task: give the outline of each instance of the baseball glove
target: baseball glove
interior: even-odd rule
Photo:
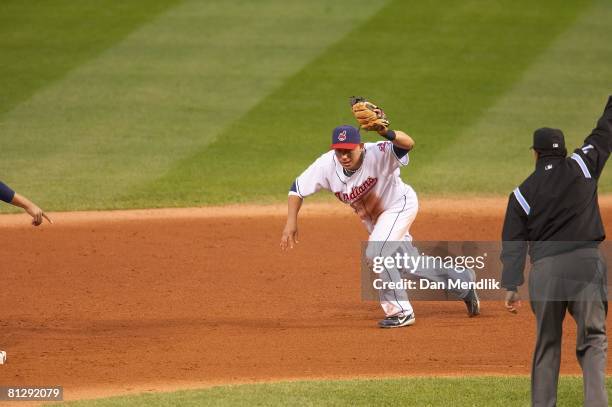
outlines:
[[[382,109],[374,104],[361,97],[356,97],[354,96],[349,99],[352,107],[352,113],[359,123],[361,128],[368,131],[378,131],[376,132],[386,131],[390,123]]]

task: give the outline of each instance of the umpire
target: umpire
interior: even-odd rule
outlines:
[[[503,247],[501,257],[503,263],[502,286],[507,290],[505,305],[510,312],[516,313],[521,301],[516,288],[524,283],[523,272],[527,250],[532,264],[529,276],[530,303],[536,319],[537,335],[532,365],[531,394],[533,406],[556,406],[559,371],[563,321],[567,309],[577,324],[576,355],[584,374],[584,406],[608,406],[605,386],[607,355],[606,321],[607,311],[607,287],[606,264],[598,248],[605,235],[598,204],[597,182],[612,149],[612,96],[610,96],[596,127],[586,139],[583,146],[567,157],[563,133],[559,129],[543,128],[536,130],[533,136],[533,148],[536,161],[535,171],[510,195],[502,233]]]

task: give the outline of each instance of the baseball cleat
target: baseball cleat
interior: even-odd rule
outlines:
[[[476,316],[480,314],[480,302],[476,292],[473,288],[463,300],[466,305],[468,316],[472,317]]]
[[[388,317],[378,322],[379,328],[395,328],[412,325],[414,324],[416,320],[413,312],[408,315],[400,314]]]

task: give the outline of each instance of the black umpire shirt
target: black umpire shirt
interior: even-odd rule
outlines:
[[[503,268],[501,286],[509,290],[514,290],[525,281],[523,273],[528,247],[531,261],[583,247],[595,247],[606,238],[597,199],[597,181],[612,150],[612,96],[610,96],[602,116],[598,121],[596,127],[584,141],[584,145],[568,157],[541,155],[537,161],[535,171],[518,187],[510,195],[502,233],[503,247],[501,257]]]

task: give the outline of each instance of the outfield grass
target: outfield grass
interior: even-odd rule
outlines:
[[[453,154],[456,145],[471,139],[460,139],[463,130],[471,127],[502,95],[509,92],[566,27],[571,27],[577,17],[590,5],[586,2],[492,2],[486,8],[479,0],[440,4],[428,2],[395,2],[391,3],[302,70],[240,120],[234,123],[213,142],[180,163],[165,176],[152,183],[143,196],[148,196],[155,191],[169,191],[179,183],[191,185],[179,195],[186,201],[200,204],[282,197],[284,190],[278,191],[279,186],[286,185],[329,145],[329,132],[336,124],[351,122],[346,96],[354,93],[369,95],[385,107],[398,127],[414,135],[418,144],[411,167],[404,171],[404,176],[419,192],[442,193],[504,193],[513,189],[522,168],[525,177],[530,169],[529,136],[526,129],[510,138],[503,131],[506,121],[496,123],[497,133],[486,134],[491,143],[480,145],[463,156]],[[482,167],[494,169],[499,162],[486,154],[489,149],[511,156],[515,169],[493,179],[481,171]],[[520,151],[512,151],[507,148],[521,133],[524,137]],[[605,100],[600,88],[594,93],[602,107]],[[599,108],[584,120],[591,123]],[[368,50],[378,50],[380,56],[372,55]],[[440,158],[445,152],[450,158]]]
[[[3,0],[0,4],[0,61],[0,115],[8,112],[48,85],[63,78],[67,73],[121,40],[135,28],[150,21],[180,0],[149,0],[145,8],[141,2],[131,2],[107,1],[102,9],[99,1],[91,0],[80,0],[76,6],[73,0],[30,0],[26,2],[15,0]]]
[[[530,389],[529,377],[472,377],[470,378],[414,378],[337,381],[310,381],[212,387],[210,389],[151,394],[66,403],[64,405],[73,407],[136,406],[201,406],[205,405],[226,406],[253,406],[288,405],[313,406],[319,405],[334,406],[356,406],[395,405],[424,407],[431,406],[447,407],[452,406],[495,406],[512,407],[529,406]],[[558,394],[559,406],[573,406],[582,405],[582,379],[575,377],[561,377]],[[608,383],[608,393],[612,398],[612,384]]]
[[[0,55],[0,83],[5,91],[0,98],[0,150],[2,154],[1,179],[50,210],[181,206],[282,200],[293,178],[328,147],[330,129],[339,124],[352,122],[347,101],[352,94],[367,95],[385,107],[395,128],[404,129],[415,137],[418,145],[403,176],[420,194],[507,194],[534,166],[528,148],[532,129],[545,125],[566,129],[569,144],[576,144],[592,126],[612,88],[612,49],[605,38],[612,38],[612,3],[603,0],[562,2],[517,0],[441,2],[389,0],[292,1],[264,0],[255,3],[243,0],[107,1],[101,13],[94,2],[46,1],[42,2],[4,1],[0,6]],[[600,183],[602,192],[612,192],[612,175],[605,173]]]
[[[26,83],[12,93],[24,93],[24,98],[13,96],[7,112],[0,114],[0,150],[3,154],[1,178],[48,209],[121,208],[135,205],[121,197],[162,175],[177,162],[213,140],[225,126],[238,119],[286,79],[383,4],[364,0],[328,2],[323,0],[289,2],[277,0],[267,0],[255,3],[241,0],[203,2],[195,0],[174,1],[153,19],[136,19],[135,15],[150,7],[147,0],[130,1],[131,7],[120,7],[121,1],[109,1],[108,19],[90,19],[91,3],[58,2],[52,16],[70,16],[59,23],[36,16],[36,6],[14,1],[10,13],[30,20],[7,28],[15,38],[28,36],[27,48],[14,40],[21,53],[34,55],[29,59],[14,58],[11,54],[0,53],[0,65],[10,65],[14,71],[31,71],[30,75],[13,80]],[[63,74],[49,77],[43,84],[34,83],[39,73],[37,56],[43,52],[53,53],[55,59],[66,61]],[[158,199],[173,200],[173,191],[158,191],[144,197],[141,206],[159,206]],[[120,35],[99,38],[101,33],[125,21],[135,21]],[[95,49],[81,56],[81,45],[90,41]],[[91,24],[90,30],[78,31],[77,26]],[[178,184],[172,190],[186,189],[188,185]],[[81,41],[69,40],[74,35],[82,36]],[[58,23],[66,29],[55,29]]]

